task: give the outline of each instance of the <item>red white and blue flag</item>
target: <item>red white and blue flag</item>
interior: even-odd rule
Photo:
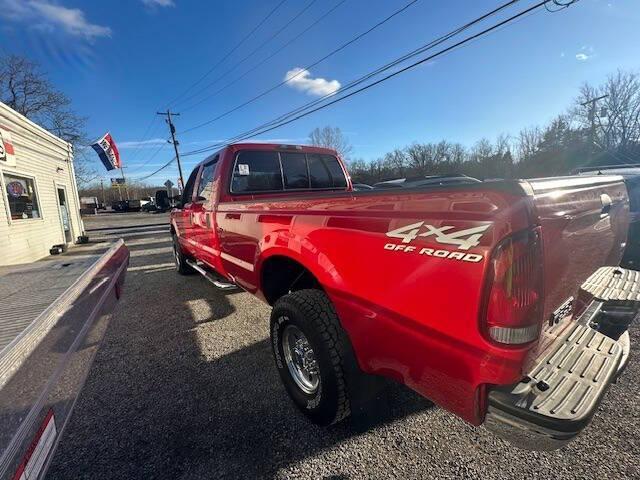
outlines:
[[[103,137],[98,140],[93,144],[91,146],[97,153],[100,159],[108,171],[121,168],[121,162],[119,152],[115,143],[110,133],[106,133]]]

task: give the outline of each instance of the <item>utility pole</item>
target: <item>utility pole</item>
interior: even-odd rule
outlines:
[[[165,120],[169,126],[170,131],[172,140],[167,141],[173,144],[179,172],[180,183],[184,188],[184,182],[179,153],[178,148],[179,143],[175,137],[175,127],[172,122],[172,116],[179,116],[179,113],[172,113],[168,108],[166,112],[157,112],[158,116],[159,115],[167,116]]]
[[[130,199],[129,196],[128,188],[124,174],[123,168],[124,167],[120,166],[120,169],[122,180],[125,190],[126,199],[128,200]],[[122,198],[119,199],[122,200]]]
[[[104,181],[101,177],[100,182],[100,184],[102,200],[102,204],[105,205],[106,205],[104,187]]]
[[[610,95],[606,94],[581,103],[583,107],[589,106],[588,118],[590,122],[589,141],[589,153],[590,157],[589,162],[590,164],[594,155],[595,137],[596,129],[596,125],[595,121],[596,117],[596,103],[600,100],[605,98]]]

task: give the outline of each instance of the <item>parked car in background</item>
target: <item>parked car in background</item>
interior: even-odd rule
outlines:
[[[113,201],[111,207],[114,212],[126,212],[128,208],[127,201],[126,200],[122,200],[118,201]]]
[[[582,167],[575,170],[574,173],[581,175],[622,175],[627,188],[629,198],[630,212],[630,219],[627,242],[621,265],[629,269],[640,270],[640,164],[631,164],[627,165],[597,166]]]
[[[480,183],[480,180],[461,174],[446,174],[442,175],[420,176],[406,178],[402,178],[379,182],[378,182],[373,185],[373,189],[408,188],[416,188],[429,186],[446,185],[465,184]]]
[[[402,383],[474,425],[482,425],[521,448],[549,451],[563,446],[588,426],[605,392],[629,360],[630,341],[627,328],[639,309],[640,287],[631,271],[618,267],[627,233],[629,208],[626,188],[620,176],[561,177],[526,181],[483,182],[461,175],[443,175],[395,181],[368,191],[354,191],[343,163],[333,150],[316,147],[246,143],[230,145],[206,159],[191,172],[180,206],[170,213],[175,265],[180,274],[199,272],[220,288],[237,285],[273,306],[270,326],[272,350],[277,370],[293,403],[315,423],[326,425],[341,421],[359,406],[379,374]]]
[[[144,202],[141,208],[143,212],[153,212],[157,211],[157,205],[156,207],[155,197],[146,197]]]
[[[166,190],[157,190],[155,194],[155,202],[156,210],[160,212],[166,212],[172,207],[172,203]]]
[[[135,199],[131,199],[126,201],[127,205],[127,211],[134,212],[140,212],[142,207],[142,203],[141,200]]]
[[[365,191],[373,189],[373,187],[369,185],[361,183],[355,183],[352,185],[354,191]]]
[[[124,200],[116,201],[112,203],[112,210],[115,212],[138,212],[142,209],[140,200],[134,199],[129,200]]]
[[[85,215],[90,214],[96,214],[100,208],[100,204],[97,197],[80,197],[80,210],[81,214]]]

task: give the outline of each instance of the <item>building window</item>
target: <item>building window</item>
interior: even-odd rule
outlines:
[[[16,220],[36,218],[40,218],[40,214],[34,180],[30,178],[18,176],[6,173],[3,176],[10,213],[12,220]]]

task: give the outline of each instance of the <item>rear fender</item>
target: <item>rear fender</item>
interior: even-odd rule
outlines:
[[[344,282],[331,260],[307,238],[285,231],[277,231],[266,235],[259,243],[260,256],[256,264],[256,271],[258,275],[258,289],[260,295],[264,300],[262,280],[262,269],[265,262],[275,256],[281,256],[296,261],[313,274],[325,291],[341,288]]]

